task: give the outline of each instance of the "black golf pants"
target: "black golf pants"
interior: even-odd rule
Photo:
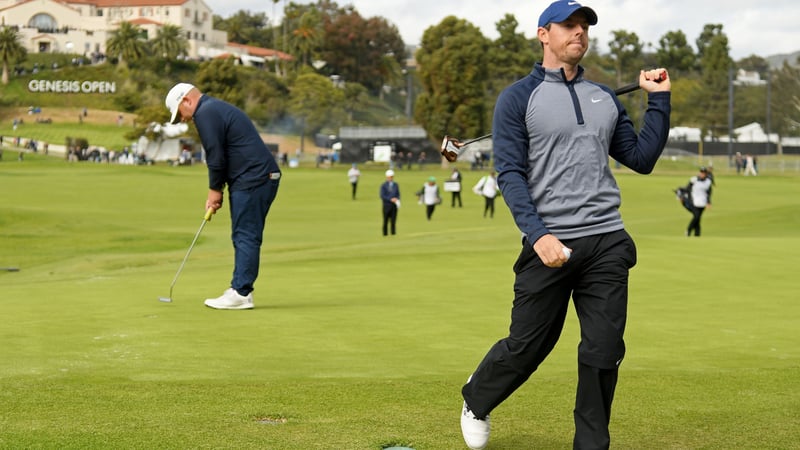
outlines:
[[[574,449],[607,449],[610,442],[608,428],[618,369],[625,352],[623,337],[627,311],[628,272],[636,263],[636,246],[626,231],[617,232],[561,241],[573,250],[570,260],[561,268],[550,268],[543,265],[529,243],[525,243],[514,268],[516,277],[509,335],[494,344],[474,372],[471,380],[462,389],[463,398],[477,417],[485,417],[529,378],[551,351],[560,337],[571,296],[579,319],[581,338],[578,348],[578,381],[574,414],[575,428]]]

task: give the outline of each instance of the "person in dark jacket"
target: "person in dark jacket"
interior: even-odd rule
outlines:
[[[385,172],[386,181],[380,187],[380,197],[382,201],[382,207],[383,219],[382,232],[384,236],[388,235],[390,230],[392,235],[396,235],[396,223],[398,211],[400,204],[400,192],[399,187],[394,180],[394,171],[390,169]]]
[[[211,209],[215,212],[223,206],[223,191],[227,185],[232,228],[232,240],[235,254],[233,274],[230,287],[219,297],[204,300],[206,306],[217,309],[252,309],[254,284],[259,274],[260,254],[267,215],[278,191],[281,175],[278,164],[257,131],[252,121],[238,108],[224,101],[204,94],[193,85],[186,83],[179,83],[170,90],[166,97],[165,103],[171,114],[170,123],[194,121],[206,155],[209,180],[209,188],[205,205],[206,211]]]
[[[537,36],[543,48],[543,61],[526,77],[506,88],[497,99],[493,120],[493,145],[495,166],[502,195],[523,237],[519,256],[513,268],[516,277],[509,335],[493,345],[461,389],[464,400],[461,413],[461,429],[468,447],[478,449],[487,446],[490,430],[489,414],[529,378],[558,343],[571,297],[581,326],[581,340],[578,349],[578,381],[574,411],[575,432],[572,445],[577,449],[602,449],[610,446],[609,423],[619,367],[626,351],[623,339],[627,312],[629,270],[636,262],[636,248],[624,227],[619,210],[620,192],[609,165],[609,156],[638,173],[651,173],[665,145],[669,134],[670,82],[666,69],[640,71],[639,86],[648,93],[648,106],[641,132],[637,135],[632,122],[611,88],[583,79],[584,71],[579,64],[589,46],[589,27],[598,23],[595,11],[575,1],[554,1],[539,17]]]

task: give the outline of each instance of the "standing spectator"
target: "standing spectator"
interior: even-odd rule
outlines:
[[[484,197],[485,198],[483,216],[485,218],[488,212],[491,218],[493,218],[495,207],[495,199],[498,194],[499,190],[495,171],[491,171],[489,175],[483,176],[473,188],[473,192]]]
[[[514,297],[508,336],[492,346],[462,389],[464,401],[461,417],[462,434],[468,446],[476,450],[487,446],[490,430],[489,414],[534,373],[558,342],[571,298],[581,326],[577,360],[577,388],[574,409],[575,431],[573,445],[575,449],[608,449],[610,444],[609,423],[619,367],[625,354],[623,335],[626,322],[628,271],[636,262],[635,245],[623,226],[619,210],[620,194],[610,166],[609,156],[638,173],[651,173],[666,143],[669,130],[670,82],[665,69],[640,71],[639,86],[649,94],[641,132],[638,136],[632,122],[611,88],[584,80],[580,62],[589,47],[589,26],[598,23],[595,11],[575,1],[558,1],[549,5],[539,17],[537,35],[544,54],[528,76],[505,88],[497,99],[493,120],[493,145],[495,165],[504,198],[523,237],[521,251],[515,265]]]
[[[736,152],[735,157],[735,162],[736,172],[738,176],[744,168],[744,163],[745,165],[744,159],[741,153],[740,152]]]
[[[462,180],[462,176],[460,172],[457,168],[454,168],[450,176],[449,181],[454,184],[455,187],[451,191],[451,207],[455,207],[456,201],[457,201],[460,208],[462,207],[461,188]]]
[[[230,286],[220,297],[205,300],[205,305],[215,309],[252,309],[254,284],[259,273],[261,248],[267,215],[278,191],[281,174],[278,164],[253,124],[243,111],[228,103],[204,94],[193,85],[186,83],[179,83],[172,88],[166,96],[165,103],[171,114],[171,123],[194,121],[206,155],[209,180],[209,188],[205,206],[206,210],[211,209],[216,213],[223,205],[223,190],[227,185],[234,252],[234,269]]]
[[[441,203],[441,200],[439,188],[436,182],[436,177],[431,176],[418,193],[422,202],[426,208],[426,217],[428,221],[430,221],[436,206]]]
[[[426,163],[426,154],[424,151],[419,153],[418,159],[419,169],[422,170],[423,170]]]
[[[357,168],[357,164],[353,163],[348,171],[347,175],[352,188],[352,192],[351,195],[353,200],[357,199],[356,198],[357,185],[361,174],[359,169]]]
[[[757,174],[756,166],[756,162],[755,158],[751,155],[747,154],[745,158],[745,166],[744,175],[746,176],[751,175],[756,176]]]
[[[387,236],[390,227],[391,235],[396,235],[396,223],[398,211],[400,204],[400,192],[399,187],[394,180],[394,171],[390,169],[385,172],[386,181],[380,186],[380,197],[382,201],[383,221],[382,231],[384,236]]]
[[[692,218],[687,228],[686,236],[691,236],[693,232],[695,236],[699,237],[701,233],[701,217],[705,209],[711,207],[711,194],[713,181],[706,167],[701,167],[698,174],[690,179],[688,188],[691,194],[692,208]]]

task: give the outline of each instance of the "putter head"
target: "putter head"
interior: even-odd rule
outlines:
[[[169,297],[159,297],[159,301],[167,303],[171,303],[172,301],[173,300]]]
[[[442,155],[450,162],[454,162],[457,160],[459,152],[458,151],[461,146],[461,142],[456,138],[448,136],[444,136],[441,146],[440,150]]]

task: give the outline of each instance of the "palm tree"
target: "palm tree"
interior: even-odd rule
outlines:
[[[21,60],[25,58],[27,52],[22,44],[20,35],[11,27],[3,26],[0,30],[0,60],[2,60],[2,84],[7,86],[9,79],[9,64]]]
[[[146,54],[147,46],[145,40],[143,39],[144,33],[140,27],[129,22],[121,22],[119,28],[111,33],[111,35],[106,44],[108,54],[118,57],[120,67],[127,67],[127,61],[136,61]]]
[[[155,57],[163,57],[166,61],[165,72],[170,73],[170,61],[177,59],[178,57],[187,53],[188,46],[188,42],[186,38],[183,34],[180,27],[172,24],[166,24],[158,30],[156,37],[151,42],[152,51]]]
[[[311,9],[302,14],[299,20],[299,24],[296,29],[292,31],[292,43],[294,47],[302,57],[302,63],[309,64],[311,54],[318,48],[323,39],[322,24],[322,19],[316,9]]]

